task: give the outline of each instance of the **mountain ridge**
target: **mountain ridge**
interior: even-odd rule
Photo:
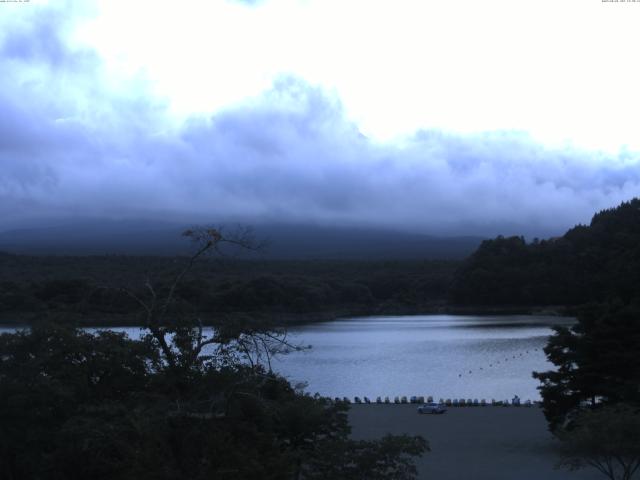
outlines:
[[[256,225],[253,230],[256,239],[266,242],[267,247],[260,257],[270,259],[460,259],[472,253],[482,241],[483,237],[467,236],[443,237],[422,234],[372,228],[346,227],[272,223]],[[46,227],[8,230],[0,233],[0,250],[18,254],[91,255],[111,254],[150,255],[172,255],[189,253],[189,244],[180,234],[190,226],[173,223],[146,221],[89,220]],[[233,223],[229,228],[233,231]]]

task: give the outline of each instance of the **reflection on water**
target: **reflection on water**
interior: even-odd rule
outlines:
[[[571,325],[575,320],[566,318],[538,316],[472,316],[428,315],[424,316],[370,317],[347,319],[297,327],[290,330],[290,340],[301,345],[313,345],[311,350],[278,357],[273,363],[273,368],[293,382],[308,382],[307,391],[328,396],[367,396],[371,398],[401,395],[432,395],[437,398],[465,398],[508,399],[517,394],[523,399],[538,399],[537,381],[531,377],[531,372],[552,369],[542,352],[553,325]],[[132,338],[139,338],[141,330],[135,326],[112,329],[126,332]],[[0,328],[0,333],[15,331],[15,327]]]
[[[430,315],[426,316],[370,317],[335,321],[295,328],[290,332],[299,343],[313,345],[312,350],[281,357],[274,363],[274,368],[292,381],[308,381],[308,391],[330,396],[360,396],[431,395],[435,397],[505,399],[517,394],[522,398],[538,399],[537,383],[530,372],[551,369],[552,365],[547,362],[542,350],[554,325],[567,325],[573,323],[573,319],[538,316],[468,316]]]

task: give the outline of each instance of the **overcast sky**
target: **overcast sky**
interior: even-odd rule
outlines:
[[[0,230],[80,218],[142,218],[185,221],[288,221],[390,227],[439,234],[503,234],[554,235],[590,218],[594,212],[640,195],[640,67],[637,60],[640,41],[640,2],[617,3],[594,0],[373,1],[369,0],[158,1],[38,2],[0,2]]]

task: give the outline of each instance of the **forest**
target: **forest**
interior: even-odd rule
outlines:
[[[458,269],[451,285],[450,298],[452,303],[471,305],[556,305],[575,306],[591,302],[614,300],[624,303],[640,300],[640,199],[635,198],[616,207],[596,213],[589,224],[575,226],[560,237],[543,240],[535,239],[529,243],[522,237],[500,237],[485,241]]]
[[[483,241],[478,249],[465,260],[271,260],[218,257],[203,259],[178,288],[174,309],[198,315],[207,323],[217,315],[248,315],[275,318],[284,324],[322,320],[351,315],[428,313],[435,312],[526,312],[547,307],[570,313],[579,305],[613,299],[627,304],[637,298],[640,281],[640,200],[634,199],[617,207],[595,214],[590,224],[575,226],[559,237],[527,242],[522,236],[502,237]],[[161,288],[188,258],[183,256],[138,256],[116,255],[88,256],[40,256],[0,253],[0,318],[5,323],[28,323],[35,319],[62,315],[84,324],[107,325],[131,325],[139,323],[137,304],[122,289],[141,291],[149,280]]]
[[[205,323],[214,321],[213,317],[220,314],[274,317],[285,323],[331,319],[341,315],[419,313],[440,308],[446,303],[449,288],[458,262],[441,260],[406,261],[310,260],[248,260],[228,258],[206,258],[196,265],[178,288],[174,309],[199,315]],[[48,316],[62,316],[75,319],[82,324],[109,325],[139,325],[138,304],[121,289],[131,289],[139,293],[145,289],[144,283],[151,280],[160,290],[187,261],[187,257],[103,256],[35,256],[0,254],[0,318],[5,323],[22,323]]]

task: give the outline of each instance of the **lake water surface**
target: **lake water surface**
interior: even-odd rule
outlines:
[[[539,316],[474,316],[426,315],[422,316],[373,317],[347,319],[298,327],[291,330],[294,339],[303,344],[310,344],[314,347],[309,351],[282,356],[274,362],[274,368],[293,381],[308,381],[308,391],[330,396],[367,396],[371,398],[401,395],[431,395],[437,398],[464,398],[509,399],[517,394],[523,399],[539,399],[538,381],[532,378],[531,372],[553,369],[542,351],[554,325],[571,325],[575,320],[566,318]]]
[[[509,399],[517,394],[523,399],[539,399],[538,382],[531,377],[531,372],[552,369],[542,350],[554,325],[570,325],[574,319],[540,316],[479,316],[423,315],[425,316],[370,317],[343,319],[292,328],[289,337],[293,342],[313,346],[310,350],[282,356],[273,361],[273,368],[293,382],[307,381],[309,392],[329,396],[367,396],[371,398],[389,396],[431,395],[437,398],[464,398]],[[131,327],[113,329],[127,332],[131,338],[139,338],[140,328]],[[1,333],[15,328],[0,328]]]

